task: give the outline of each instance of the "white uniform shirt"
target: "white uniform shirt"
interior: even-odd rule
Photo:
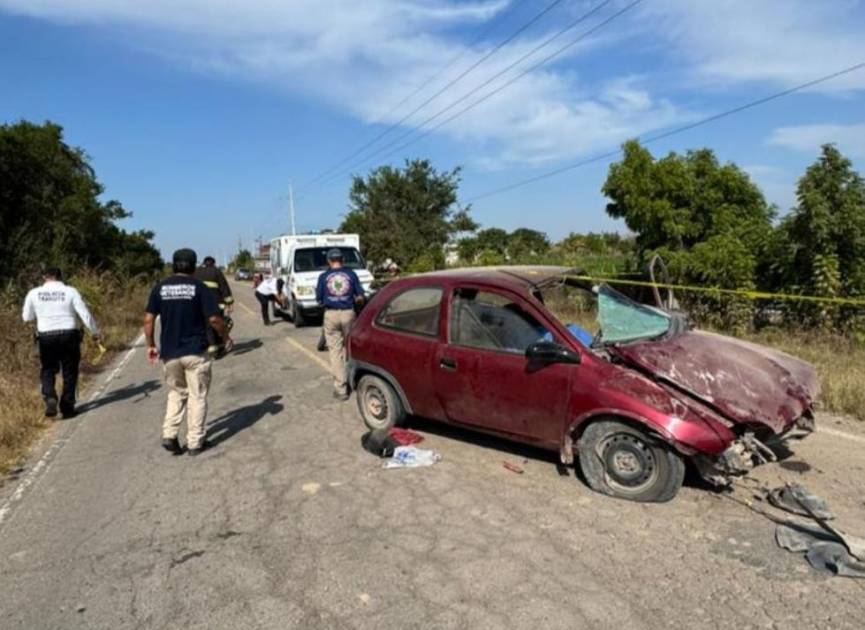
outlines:
[[[22,317],[25,322],[30,322],[35,318],[37,322],[37,330],[41,333],[55,331],[77,329],[76,312],[92,335],[99,335],[99,330],[92,316],[77,289],[66,285],[60,281],[49,281],[40,286],[29,291],[24,302]]]
[[[263,280],[256,289],[257,292],[263,295],[268,296],[274,296],[278,295],[277,282],[277,278],[274,277]]]

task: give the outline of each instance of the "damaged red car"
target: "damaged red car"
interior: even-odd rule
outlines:
[[[391,428],[411,414],[492,434],[558,452],[563,463],[578,461],[587,483],[596,491],[636,501],[667,501],[675,495],[682,484],[687,461],[708,481],[720,485],[773,458],[779,441],[814,429],[813,405],[820,386],[810,365],[773,349],[692,328],[683,313],[638,302],[604,284],[595,286],[575,278],[576,271],[559,267],[504,267],[436,271],[395,281],[380,291],[361,314],[348,339],[349,377],[363,421],[372,430]],[[597,331],[561,321],[574,310],[556,317],[549,292],[564,291],[568,297],[556,304],[578,303],[597,320]]]

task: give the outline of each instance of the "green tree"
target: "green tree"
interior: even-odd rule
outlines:
[[[505,260],[507,250],[508,238],[508,234],[505,230],[498,228],[488,228],[478,231],[474,236],[461,239],[458,243],[458,253],[460,258],[468,264],[474,264],[483,252],[496,255],[496,259]]]
[[[251,252],[246,249],[240,249],[231,262],[231,269],[253,269],[255,265],[255,261]]]
[[[636,233],[637,261],[643,266],[652,254],[659,252],[667,261],[676,280],[724,288],[753,288],[761,253],[770,241],[775,209],[767,203],[758,187],[734,164],[720,164],[710,149],[691,150],[684,155],[673,153],[657,161],[636,140],[624,144],[624,159],[611,166],[602,192],[611,200],[606,209],[610,216],[623,219],[630,230]],[[707,305],[707,311],[719,314],[726,323],[744,323],[749,311],[737,300],[719,300]]]
[[[853,168],[851,162],[832,144],[822,146],[820,157],[806,170],[797,187],[797,205],[781,223],[774,240],[768,265],[769,273],[776,287],[788,291],[828,297],[865,297],[865,182]],[[830,327],[847,320],[854,314],[836,306],[806,307],[802,312],[809,317]]]
[[[590,273],[601,274],[613,274],[624,271],[633,263],[634,247],[634,241],[633,237],[626,238],[617,233],[590,233],[585,234],[571,233],[553,246],[552,257],[556,262],[569,266],[582,269]]]
[[[426,160],[407,161],[403,169],[386,166],[375,169],[366,177],[355,177],[350,192],[350,210],[341,226],[341,231],[359,233],[365,256],[376,263],[391,258],[404,269],[411,269],[417,266],[439,268],[444,266],[443,246],[457,233],[474,230],[476,225],[469,215],[469,208],[459,208],[457,201],[460,169],[440,173]]]
[[[551,244],[546,234],[542,232],[526,228],[518,228],[509,235],[507,241],[507,251],[509,259],[514,263],[529,262],[545,255],[550,249]]]
[[[23,121],[13,125],[0,125],[0,281],[34,273],[41,265],[58,265],[70,272],[86,267],[133,275],[154,272],[162,266],[161,256],[150,242],[154,234],[144,231],[129,234],[118,227],[116,221],[131,216],[118,201],[101,202],[99,198],[104,189],[98,181],[85,153],[64,143],[62,127],[49,122],[39,126]]]
[[[458,254],[463,261],[470,264],[502,264],[506,262],[516,264],[534,261],[546,254],[550,249],[550,242],[545,233],[527,228],[519,228],[510,233],[500,228],[488,228],[478,231],[474,236],[461,239],[458,243]]]

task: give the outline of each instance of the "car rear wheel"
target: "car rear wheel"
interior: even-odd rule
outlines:
[[[382,378],[368,373],[360,379],[356,388],[356,397],[359,410],[365,424],[370,430],[387,430],[399,424],[405,417],[405,412],[401,400],[392,386]]]
[[[674,498],[684,480],[685,466],[682,457],[665,443],[630,425],[614,420],[595,421],[586,428],[580,440],[579,460],[581,469],[588,484],[593,490],[619,498],[643,502],[664,502]]]

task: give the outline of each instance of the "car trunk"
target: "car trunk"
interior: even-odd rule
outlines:
[[[808,410],[819,391],[819,383],[812,367],[799,359],[763,346],[704,331],[690,331],[660,339],[608,346],[608,350],[627,364],[649,373],[707,404],[735,423],[765,425],[780,434]]]

